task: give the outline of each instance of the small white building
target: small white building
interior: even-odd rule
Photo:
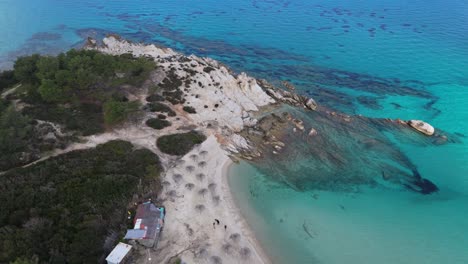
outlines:
[[[112,251],[106,258],[107,264],[120,264],[124,263],[132,248],[132,246],[127,244],[123,243],[120,242]]]

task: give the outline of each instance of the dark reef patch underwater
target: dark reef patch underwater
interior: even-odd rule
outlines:
[[[287,122],[280,118],[286,111],[297,119],[303,121],[304,133],[293,126],[284,126],[273,136],[285,144],[283,149],[268,143],[262,145],[260,150],[263,155],[250,164],[255,167],[263,174],[299,192],[319,190],[343,192],[358,192],[361,186],[400,188],[424,194],[430,194],[439,190],[436,183],[422,177],[417,167],[398,145],[435,146],[453,143],[460,143],[459,137],[437,130],[434,136],[430,137],[411,129],[407,124],[400,120],[369,118],[361,116],[350,116],[338,113],[324,107],[320,107],[315,111],[308,111],[287,106],[273,111],[273,125],[263,125],[267,122],[260,121],[260,127],[270,131],[278,127],[277,124]],[[247,136],[252,140],[264,140],[270,136],[268,131],[265,135],[253,130],[247,130]]]

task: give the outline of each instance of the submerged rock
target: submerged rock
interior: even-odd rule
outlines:
[[[305,106],[311,110],[316,110],[317,106],[317,104],[313,98],[309,98],[305,103]]]
[[[410,120],[409,122],[408,120],[408,125],[420,132],[429,136],[432,136],[434,133],[434,127],[427,123],[423,121],[419,120]]]
[[[315,130],[317,129],[311,128],[308,134],[310,136],[315,136],[319,133]]]

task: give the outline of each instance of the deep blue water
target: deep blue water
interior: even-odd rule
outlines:
[[[240,1],[187,1],[179,0],[142,1],[0,0],[0,67],[8,69],[16,56],[35,52],[52,53],[78,46],[84,37],[114,32],[136,41],[153,42],[171,47],[182,52],[214,57],[234,68],[271,81],[288,80],[295,84],[300,92],[310,95],[322,104],[350,114],[408,119],[422,119],[457,137],[458,143],[441,145],[415,144],[393,138],[392,133],[385,132],[393,147],[408,158],[422,176],[434,182],[440,189],[439,193],[425,196],[390,186],[365,186],[351,192],[324,188],[316,181],[315,158],[300,153],[281,174],[286,179],[299,176],[308,187],[300,190],[292,188],[258,168],[245,163],[232,169],[231,184],[242,209],[266,249],[280,263],[333,263],[468,263],[468,150],[465,137],[468,130],[468,2],[461,0],[399,1],[395,0],[327,1]],[[350,170],[372,175],[374,167],[361,163],[337,173],[344,177]],[[388,160],[388,153],[382,153],[377,162]],[[368,155],[364,150],[355,155]]]

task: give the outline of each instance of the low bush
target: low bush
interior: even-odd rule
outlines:
[[[164,128],[167,127],[171,126],[171,122],[170,122],[166,120],[153,118],[146,121],[146,125],[152,128],[159,130]]]
[[[157,102],[152,102],[154,103],[150,103],[147,105],[150,111],[153,112],[163,112],[168,114],[168,116],[176,116],[176,114],[170,107],[165,104]]]
[[[195,108],[194,108],[190,106],[185,106],[184,105],[183,110],[188,113],[195,114],[196,112]]]
[[[157,94],[154,94],[149,96],[146,99],[147,102],[160,102],[165,100],[166,99],[162,96]]]
[[[172,155],[184,155],[190,151],[196,144],[199,144],[206,140],[206,136],[198,132],[194,131],[189,131],[191,132],[177,134],[167,135],[158,138],[157,143],[158,148],[164,153]]]
[[[203,71],[207,73],[209,73],[214,70],[216,70],[214,68],[210,66],[205,66],[207,67],[204,67]]]
[[[164,91],[163,94],[164,95],[166,100],[170,102],[172,105],[181,104],[185,102],[185,100],[183,97],[184,93],[180,90],[178,89],[174,91]]]

